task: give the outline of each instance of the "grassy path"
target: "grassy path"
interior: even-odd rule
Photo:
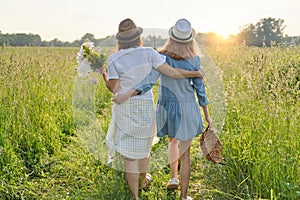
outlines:
[[[15,48],[10,47],[0,51],[0,192],[0,199],[131,199],[125,182],[123,173],[109,168],[89,153],[79,138],[78,127],[74,120],[73,99],[74,82],[76,78],[76,54],[79,49],[69,48],[39,48],[35,47]],[[300,198],[300,146],[299,142],[300,122],[300,47],[288,47],[257,48],[240,46],[227,48],[223,47],[207,49],[216,65],[220,68],[224,83],[226,98],[226,116],[222,134],[220,136],[224,149],[224,154],[228,162],[226,166],[219,166],[208,162],[201,156],[197,139],[193,142],[192,155],[192,170],[189,194],[196,199],[282,199],[295,200]],[[167,165],[161,165],[161,168],[152,171],[153,181],[147,193],[142,192],[141,199],[175,199],[179,197],[179,192],[171,193],[165,190],[165,185],[171,176]],[[96,109],[95,113],[102,131],[107,130],[110,116],[111,96],[100,81],[96,88],[95,104]]]

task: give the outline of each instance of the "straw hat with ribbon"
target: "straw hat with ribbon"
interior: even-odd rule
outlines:
[[[191,27],[191,23],[188,20],[184,19],[181,19],[177,20],[176,24],[169,29],[169,37],[178,42],[183,42],[181,43],[189,42],[193,40],[196,34],[195,30]]]
[[[130,19],[129,18],[120,22],[119,27],[119,28],[118,32],[116,36],[117,40],[121,41],[122,42],[130,42],[135,40],[142,34],[143,30],[142,28],[136,26],[134,22]]]

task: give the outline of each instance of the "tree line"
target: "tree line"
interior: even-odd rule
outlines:
[[[248,46],[256,46],[261,47],[265,46],[268,47],[276,45],[279,46],[283,45],[287,46],[294,45],[300,45],[300,36],[292,36],[284,35],[283,32],[286,27],[283,19],[277,19],[269,17],[270,18],[264,18],[255,24],[248,24],[243,26],[240,31],[237,35],[231,35],[225,40],[215,33],[198,33],[200,42],[207,45],[229,45],[244,44]]]
[[[213,32],[209,33],[197,33],[197,41],[203,45],[211,46],[226,45],[231,45],[244,44],[250,46],[256,46],[260,47],[264,46],[283,45],[289,46],[290,45],[300,45],[300,36],[293,36],[283,35],[283,32],[286,27],[283,19],[277,19],[269,17],[270,18],[264,18],[255,24],[248,24],[243,26],[240,31],[237,35],[231,35],[225,39],[221,36]],[[93,34],[87,33],[78,40],[71,42],[63,42],[58,39],[54,39],[50,41],[43,41],[39,35],[35,34],[27,34],[23,33],[11,34],[2,34],[0,30],[0,44],[2,44],[2,47],[9,46],[46,46],[69,47],[79,47],[84,41],[89,40],[95,43],[95,45],[106,46],[115,46],[116,42],[114,35],[105,37],[107,38],[96,39]],[[151,36],[151,35],[144,38],[144,46],[148,46],[157,47],[161,46],[165,43],[165,39],[160,36]]]

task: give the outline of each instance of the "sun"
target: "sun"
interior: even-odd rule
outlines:
[[[215,29],[216,33],[217,34],[222,37],[223,37],[224,40],[228,39],[229,36],[234,34],[232,30],[228,27],[224,27],[220,26],[216,31]]]
[[[219,31],[217,34],[221,36],[221,38],[222,36],[224,40],[228,39],[228,38],[232,33],[225,31]]]

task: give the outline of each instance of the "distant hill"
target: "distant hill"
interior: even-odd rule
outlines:
[[[143,34],[142,35],[143,37],[154,36],[159,37],[160,35],[162,39],[165,39],[169,37],[168,32],[168,30],[166,29],[150,28],[144,28]]]

